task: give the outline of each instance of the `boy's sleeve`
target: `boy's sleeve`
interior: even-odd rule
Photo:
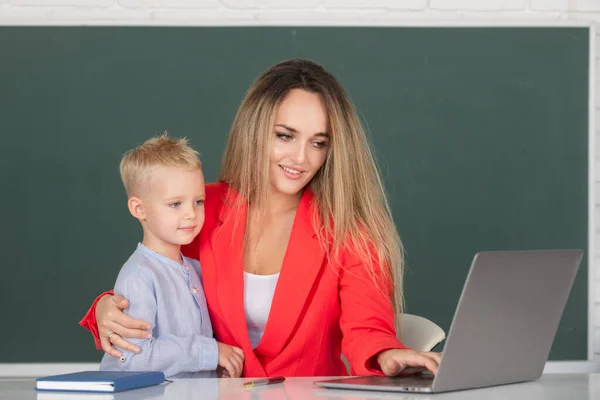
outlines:
[[[145,273],[143,269],[136,268],[134,273],[120,274],[115,287],[115,293],[122,295],[129,300],[130,305],[124,312],[134,318],[147,321],[152,324],[153,337],[149,339],[140,339],[128,338],[127,340],[140,347],[140,353],[138,354],[119,348],[123,355],[119,364],[120,370],[151,371],[162,371],[167,376],[172,376],[182,372],[190,372],[216,370],[218,362],[218,351],[216,339],[200,335],[178,336],[169,334],[156,337],[155,333],[157,306],[153,278],[150,273]]]
[[[95,314],[95,310],[98,302],[105,294],[114,295],[114,292],[112,290],[103,293],[98,296],[94,301],[83,318],[80,320],[79,324],[86,329],[92,333],[97,350],[101,350],[101,345],[99,336],[97,323]]]

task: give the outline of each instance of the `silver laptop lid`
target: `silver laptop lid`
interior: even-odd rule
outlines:
[[[582,250],[547,250],[543,251],[512,251],[482,252],[475,255],[453,319],[444,350],[442,360],[433,383],[433,392],[480,387],[532,380],[540,377],[548,357],[555,334],[583,254]]]

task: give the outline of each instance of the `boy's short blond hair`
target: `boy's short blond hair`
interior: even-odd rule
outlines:
[[[189,146],[186,138],[170,138],[165,131],[163,135],[152,138],[146,141],[141,145],[128,151],[123,157],[120,163],[120,173],[126,192],[129,197],[139,194],[142,183],[155,168],[160,167],[176,167],[185,168],[190,170],[201,169],[202,167],[198,152]]]

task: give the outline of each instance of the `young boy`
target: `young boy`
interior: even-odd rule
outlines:
[[[180,254],[180,246],[191,242],[199,232],[204,222],[204,201],[205,197],[204,180],[198,153],[187,145],[187,140],[169,138],[166,134],[149,140],[126,153],[120,164],[120,171],[128,198],[128,207],[131,214],[140,221],[143,229],[143,241],[120,270],[115,286],[114,293],[125,296],[130,303],[126,313],[134,318],[152,322],[152,339],[127,339],[141,348],[139,355],[119,348],[123,355],[120,359],[105,354],[100,365],[100,370],[163,371],[167,377],[193,377],[214,375],[215,368],[220,365],[231,377],[240,377],[243,364],[243,353],[241,349],[217,342],[214,338],[202,285],[200,267],[198,261],[184,257]]]

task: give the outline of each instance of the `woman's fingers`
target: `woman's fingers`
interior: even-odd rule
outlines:
[[[134,353],[139,354],[141,350],[138,346],[134,345],[119,335],[118,334],[114,334],[113,336],[112,334],[110,341],[113,345],[126,350]]]
[[[382,352],[378,358],[383,373],[389,376],[394,376],[401,372],[412,373],[421,372],[426,369],[434,373],[437,373],[438,364],[441,359],[440,353],[422,352],[400,349],[392,349]]]
[[[110,355],[118,358],[122,356],[121,352],[112,346],[113,345],[131,352],[139,353],[141,348],[129,342],[126,338],[132,338],[149,339],[153,337],[147,330],[151,329],[151,325],[145,321],[135,319],[125,314],[122,310],[130,305],[126,299],[119,295],[112,296],[108,295],[100,299],[96,307],[96,316],[101,345],[103,350]]]
[[[438,365],[442,362],[441,361],[442,354],[438,352],[424,352],[424,354],[432,358],[436,361]]]
[[[130,338],[152,338],[151,333],[144,329],[150,329],[149,324],[144,321],[133,319],[116,308],[116,311],[110,311],[106,313],[106,318],[103,318],[98,321],[99,334],[109,335],[112,331],[123,337]]]
[[[130,329],[126,327],[121,323],[124,321],[118,321],[114,322],[110,321],[106,323],[106,327],[110,332],[114,332],[119,335],[125,338],[133,338],[148,339],[152,338],[152,334],[146,330],[136,329]]]
[[[112,322],[108,322],[105,327],[99,328],[99,333],[102,346],[102,349],[113,357],[121,357],[121,352],[116,349],[112,348],[112,345],[116,346],[131,352],[138,353],[140,352],[140,348],[126,340],[127,337],[152,338],[151,333],[144,331],[127,329],[116,323]],[[110,341],[108,338],[110,335]]]
[[[384,361],[380,364],[381,369],[384,374],[388,376],[394,376],[401,372],[403,368],[402,365],[393,359],[392,360],[391,358]]]
[[[434,373],[437,373],[437,369],[441,361],[441,355],[440,353],[428,352],[419,352],[420,357],[424,357],[422,366],[427,368],[429,370]]]
[[[150,324],[145,321],[132,318],[126,314],[121,311],[113,312],[107,315],[107,318],[126,328],[132,330],[128,332],[123,332],[123,337],[137,337],[142,338],[145,336],[139,336],[145,332],[143,331],[151,329]],[[137,329],[137,333],[132,333],[136,331]]]
[[[438,362],[434,358],[429,356],[422,353],[416,353],[410,358],[408,360],[407,366],[412,367],[425,367],[430,371],[435,374],[437,373]]]
[[[112,300],[115,306],[121,310],[128,307],[129,305],[128,301],[123,296],[119,295],[114,295],[113,297],[112,295]]]
[[[150,332],[145,331],[141,330],[130,330],[115,322],[109,321],[99,330],[99,334],[107,337],[113,332],[118,335],[124,338],[135,338],[148,339],[152,337]]]
[[[107,337],[108,336],[101,336],[100,338],[102,350],[104,351],[111,356],[116,358],[120,358],[122,356],[121,352],[114,348],[112,346]]]
[[[136,353],[136,354],[140,352],[140,348],[137,346],[130,343],[130,342],[123,338],[119,331],[124,330],[121,326],[111,323],[108,328],[103,329],[99,329],[99,332],[102,348],[104,351],[114,357],[118,358],[122,356],[121,352],[116,349],[112,348],[113,345],[132,352]]]
[[[109,321],[114,322],[126,328],[131,329],[150,330],[151,326],[148,322],[132,318],[122,312],[122,309],[129,306],[128,300],[119,295],[112,296],[107,295],[100,299],[96,307],[96,317],[98,326],[106,325]],[[132,335],[134,336],[125,336],[128,337],[144,337],[142,336]],[[125,332],[118,333],[124,335]]]

